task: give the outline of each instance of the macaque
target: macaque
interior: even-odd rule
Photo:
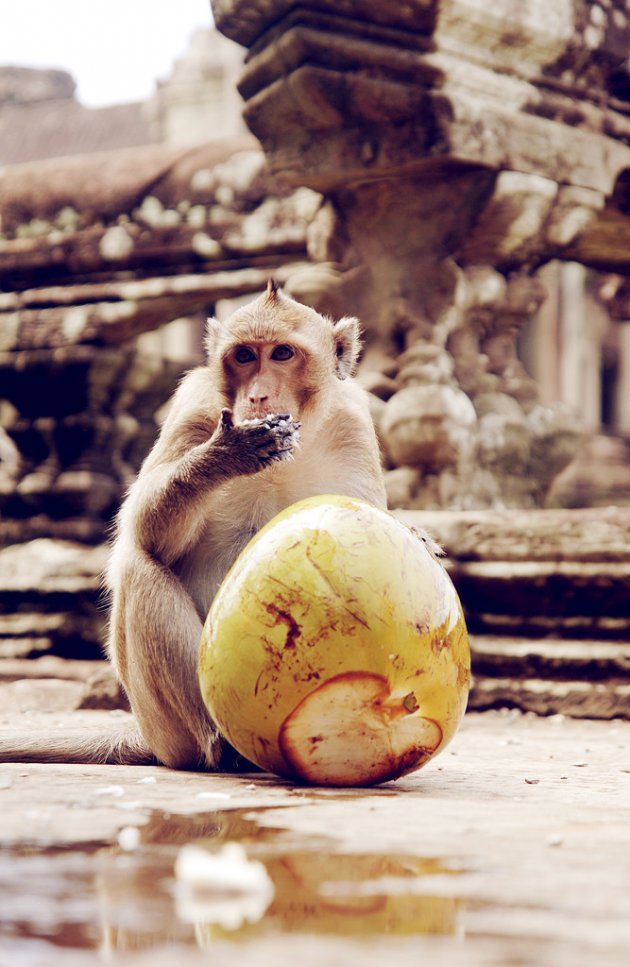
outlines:
[[[271,279],[265,293],[221,323],[210,318],[206,336],[207,364],[191,371],[181,382],[155,445],[145,461],[120,510],[107,576],[112,606],[108,652],[129,699],[140,733],[106,740],[81,754],[82,761],[137,762],[156,760],[173,768],[224,768],[232,751],[218,732],[203,703],[197,677],[197,661],[203,622],[216,592],[230,566],[254,534],[282,509],[303,498],[326,493],[358,497],[380,507],[386,506],[379,451],[365,393],[352,378],[360,347],[359,323],[350,317],[335,323],[289,297]]]
[[[159,761],[174,768],[218,767],[223,743],[202,702],[197,677],[198,653],[203,623],[214,596],[228,569],[254,534],[283,508],[307,496],[329,493],[355,496],[383,507],[386,503],[378,447],[364,392],[349,378],[354,370],[360,345],[358,321],[348,317],[334,324],[286,295],[271,280],[265,294],[221,323],[209,320],[206,341],[208,364],[189,373],[180,386],[156,444],[146,460],[121,509],[107,580],[112,597],[109,653],[127,693],[144,740]]]

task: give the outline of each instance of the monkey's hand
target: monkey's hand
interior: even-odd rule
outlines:
[[[422,528],[412,525],[408,528],[414,536],[425,544],[425,546],[433,558],[438,559],[446,556],[446,553],[442,547]]]
[[[253,419],[234,424],[230,410],[224,409],[221,413],[220,421],[211,439],[216,448],[223,451],[227,470],[235,474],[253,474],[263,469],[272,463],[291,459],[299,438],[300,423],[291,419],[289,414],[269,414],[262,419]]]

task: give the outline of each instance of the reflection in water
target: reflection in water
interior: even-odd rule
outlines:
[[[432,896],[422,888],[427,876],[454,876],[458,871],[443,866],[438,860],[396,855],[334,853],[331,842],[321,838],[298,839],[292,833],[259,825],[250,810],[231,810],[187,817],[155,814],[140,831],[140,842],[135,850],[107,849],[96,852],[60,851],[31,855],[12,851],[0,869],[0,936],[11,940],[13,947],[36,937],[63,948],[102,948],[104,952],[152,947],[172,942],[206,945],[219,940],[230,941],[273,933],[315,933],[341,936],[391,934],[453,934],[456,930],[460,902],[452,896]],[[181,846],[192,843],[201,848],[187,874],[174,877]],[[224,849],[225,844],[240,844],[240,849]],[[21,963],[16,951],[15,964]]]
[[[275,894],[275,888],[265,866],[259,861],[248,858],[245,848],[241,843],[230,842],[217,849],[211,850],[202,845],[187,844],[179,850],[175,863],[176,893],[176,912],[179,919],[196,924],[216,924],[231,932],[238,930],[246,923],[256,923],[263,918]]]

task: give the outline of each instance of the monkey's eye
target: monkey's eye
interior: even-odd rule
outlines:
[[[243,365],[253,362],[257,358],[253,350],[246,346],[241,346],[236,348],[234,354],[234,358],[237,363]]]
[[[278,361],[286,361],[292,358],[296,354],[291,346],[283,344],[275,347],[271,355],[271,359]]]

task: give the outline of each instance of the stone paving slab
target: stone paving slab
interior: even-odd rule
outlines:
[[[451,745],[422,771],[373,789],[331,789],[296,786],[261,773],[242,775],[179,773],[156,767],[0,764],[0,807],[5,876],[0,876],[0,967],[96,965],[105,947],[112,962],[136,967],[207,964],[210,943],[213,963],[261,964],[291,962],[371,965],[393,957],[402,965],[426,961],[439,965],[546,964],[561,967],[626,965],[630,940],[630,721],[606,722],[494,712],[468,715]],[[275,905],[257,928],[221,936],[178,922],[169,891],[159,897],[161,917],[170,928],[143,942],[142,922],[159,884],[170,882],[175,854],[186,841],[243,841],[249,856],[260,856],[276,885]],[[43,920],[64,909],[58,896],[46,914],[41,871],[28,869],[38,856],[47,860],[53,898],[55,871],[63,859],[78,863],[77,894],[93,905],[83,918],[95,932],[89,941],[50,940],[50,928],[29,927],[29,907],[44,909]],[[83,712],[21,715],[34,729],[93,728],[125,713]],[[340,872],[354,883],[345,921],[338,913],[346,901],[327,898],[330,882],[341,891]],[[108,927],[107,913],[119,905],[128,910],[130,929]],[[138,844],[122,847],[128,829],[137,830]],[[23,920],[11,923],[11,902],[17,902]],[[385,908],[369,913],[375,889]],[[130,875],[119,873],[119,862],[132,864]],[[71,896],[77,872],[64,880]]]

